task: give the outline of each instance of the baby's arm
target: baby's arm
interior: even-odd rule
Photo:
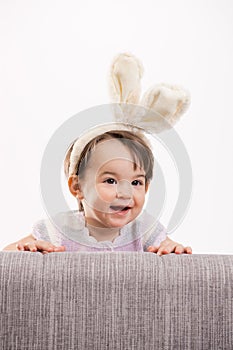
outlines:
[[[10,244],[3,249],[3,251],[29,251],[34,252],[38,251],[44,254],[52,252],[61,252],[65,251],[65,247],[63,246],[56,246],[52,244],[49,242],[41,240],[37,240],[31,233],[30,235],[25,237],[18,241],[14,243]]]
[[[157,253],[157,255],[160,255],[172,253],[181,254],[183,253],[192,254],[192,248],[188,246],[186,247],[185,247],[181,244],[171,240],[167,235],[166,238],[166,239],[161,242],[160,245],[150,246],[147,249],[148,253],[149,252]]]

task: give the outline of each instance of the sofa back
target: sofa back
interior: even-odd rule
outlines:
[[[44,255],[40,253],[0,251],[0,349],[39,349],[43,350],[52,349],[88,349],[120,349],[125,350],[142,349],[207,349],[233,349],[233,255],[180,255],[172,254],[161,256],[151,253],[126,252],[70,253],[52,253]]]

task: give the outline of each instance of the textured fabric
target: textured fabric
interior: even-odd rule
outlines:
[[[135,220],[124,226],[120,231],[120,235],[115,238],[113,242],[109,241],[98,241],[93,237],[89,235],[88,229],[85,225],[85,218],[82,212],[75,211],[67,211],[69,212],[60,213],[53,218],[52,220],[46,219],[38,221],[33,227],[32,233],[35,238],[53,243],[55,245],[62,245],[66,247],[66,251],[90,251],[94,252],[103,251],[135,251],[142,252],[147,250],[148,246],[153,245],[159,245],[166,237],[166,230],[164,226],[145,211]]]
[[[208,350],[233,349],[233,256],[225,255],[180,255],[172,254],[159,257],[152,253],[123,252],[73,253],[52,253],[45,255],[27,252],[0,252],[0,349],[37,350],[83,349],[92,350],[119,349],[126,350],[137,349]]]

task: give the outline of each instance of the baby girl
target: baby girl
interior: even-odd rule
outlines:
[[[184,247],[167,237],[166,230],[160,222],[153,219],[143,208],[147,191],[148,191],[153,174],[154,157],[148,140],[140,130],[132,126],[116,123],[106,127],[100,126],[96,130],[89,132],[89,136],[81,137],[73,143],[67,153],[65,161],[65,172],[68,178],[68,184],[71,194],[77,198],[79,210],[60,213],[54,218],[39,221],[34,226],[32,234],[8,246],[4,250],[27,250],[32,252],[39,251],[43,253],[69,251],[123,251],[154,252],[159,255],[173,252],[178,253],[192,253],[191,247]]]

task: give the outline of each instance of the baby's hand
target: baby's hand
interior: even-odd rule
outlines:
[[[159,246],[149,246],[147,249],[148,253],[149,252],[157,253],[157,255],[160,255],[172,253],[181,254],[183,253],[192,254],[192,248],[188,246],[189,247],[184,247],[183,245],[173,241],[168,237],[163,241],[161,242]]]
[[[43,254],[47,254],[53,252],[61,252],[65,251],[65,247],[63,246],[56,246],[52,244],[49,242],[41,240],[32,240],[34,241],[25,242],[27,243],[19,242],[17,245],[17,249],[21,251],[41,252]]]

